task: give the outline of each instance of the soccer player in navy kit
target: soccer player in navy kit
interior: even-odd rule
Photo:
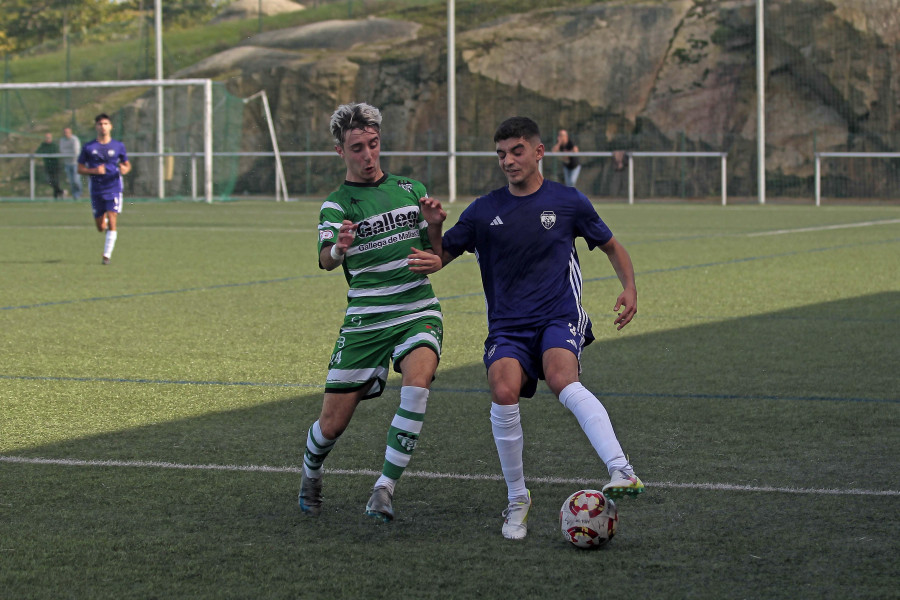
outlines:
[[[607,468],[611,478],[602,491],[612,498],[640,494],[644,488],[621,448],[605,408],[597,398],[579,382],[581,349],[593,341],[591,322],[581,303],[582,278],[574,241],[577,236],[585,239],[590,249],[599,247],[607,256],[624,288],[615,303],[617,329],[626,326],[635,316],[637,296],[633,265],[626,250],[613,236],[588,199],[578,190],[543,178],[538,165],[545,154],[537,123],[525,117],[512,117],[501,124],[494,137],[499,164],[509,184],[475,200],[461,214],[457,224],[444,233],[440,252],[444,266],[465,251],[476,253],[487,303],[488,329],[484,358],[492,399],[491,416],[492,430],[509,495],[502,532],[507,539],[525,538],[531,495],[525,484],[523,464],[523,433],[520,420],[519,397],[533,397],[538,379],[544,379],[551,390],[574,415]]]
[[[117,215],[122,211],[123,199],[123,188],[121,176],[129,173],[131,169],[125,146],[122,142],[111,138],[112,125],[109,115],[101,114],[95,118],[96,139],[84,145],[78,159],[78,174],[90,176],[89,187],[93,214],[98,231],[106,233],[102,262],[105,266],[109,263],[117,237]]]

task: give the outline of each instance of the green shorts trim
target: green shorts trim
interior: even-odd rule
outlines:
[[[389,363],[393,362],[395,372],[400,372],[399,366],[405,356],[414,349],[423,346],[431,348],[440,359],[443,335],[442,317],[430,315],[407,323],[374,331],[344,331],[336,342],[329,365],[329,369],[325,387],[325,392],[344,393],[366,389],[363,399],[373,398],[382,395],[389,373]]]

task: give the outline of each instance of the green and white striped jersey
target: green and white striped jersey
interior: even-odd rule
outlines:
[[[373,331],[409,322],[426,315],[442,318],[441,309],[427,276],[411,272],[408,267],[408,256],[412,247],[431,249],[427,234],[427,224],[420,214],[419,199],[427,195],[424,185],[417,181],[385,173],[382,179],[371,184],[345,182],[325,200],[320,210],[318,230],[318,249],[321,254],[323,245],[336,242],[341,222],[346,219],[359,224],[354,242],[349,248],[342,266],[349,285],[347,310],[341,331]]]

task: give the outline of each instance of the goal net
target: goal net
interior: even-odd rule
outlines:
[[[64,128],[70,128],[83,144],[95,138],[94,117],[101,113],[109,114],[113,124],[112,136],[125,144],[133,170],[124,180],[126,198],[130,201],[189,200],[228,200],[233,193],[238,175],[238,157],[244,108],[242,100],[225,91],[224,86],[202,79],[188,80],[155,80],[0,84],[0,200],[44,199],[53,195],[46,168],[54,170],[63,190],[69,191],[61,157],[48,154],[46,145],[37,153],[47,134],[51,134],[53,147],[57,148]],[[162,111],[157,102],[161,94]]]

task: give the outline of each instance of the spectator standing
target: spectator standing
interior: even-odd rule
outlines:
[[[77,162],[81,149],[81,143],[78,137],[74,135],[71,128],[67,127],[63,129],[63,136],[59,142],[59,153],[63,155],[63,166],[66,174],[73,199],[78,200],[82,192],[82,186],[81,177],[78,172],[77,166]]]
[[[59,158],[56,156],[46,156],[43,160],[47,180],[53,191],[53,196],[55,200],[62,195],[62,190],[59,185]],[[53,141],[53,137],[51,133],[46,133],[43,141],[36,150],[36,154],[49,155],[55,155],[59,153],[59,149]]]
[[[575,187],[581,168],[578,158],[571,154],[563,159],[564,180],[566,185],[570,187]],[[569,152],[578,153],[579,149],[570,136],[567,130],[560,129],[557,136],[557,143],[551,148],[552,152]]]

